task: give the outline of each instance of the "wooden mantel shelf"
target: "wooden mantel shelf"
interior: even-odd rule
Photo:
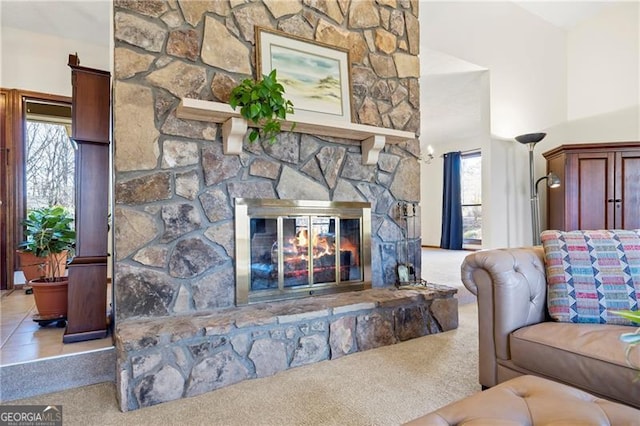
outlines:
[[[319,121],[296,117],[293,132],[349,139],[361,142],[362,148],[362,162],[366,165],[372,165],[377,163],[379,153],[384,147],[386,143],[393,144],[415,139],[415,134],[411,132],[352,123],[325,120]],[[182,98],[176,112],[177,118],[219,123],[222,123],[223,143],[223,150],[225,154],[241,154],[243,142],[248,126],[247,121],[228,104],[189,98]],[[294,122],[284,121],[281,128],[286,131],[290,130]]]

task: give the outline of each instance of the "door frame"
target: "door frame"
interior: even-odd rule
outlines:
[[[0,149],[2,161],[2,184],[1,188],[2,206],[0,210],[0,237],[0,255],[1,289],[14,289],[14,271],[18,270],[19,264],[15,250],[17,246],[23,239],[21,223],[26,216],[26,206],[25,202],[26,190],[24,163],[25,155],[25,126],[26,110],[25,105],[27,101],[34,101],[64,103],[71,106],[73,101],[70,97],[16,89],[8,89],[0,88]]]
[[[12,94],[4,89],[0,89],[0,204],[0,289],[3,290],[13,288],[14,257],[9,249],[9,245],[6,236],[12,235],[13,229],[12,225],[13,217],[11,214],[13,204],[13,200],[11,195],[13,186],[10,183],[12,174],[11,143],[11,127],[9,126],[8,113],[12,100]]]

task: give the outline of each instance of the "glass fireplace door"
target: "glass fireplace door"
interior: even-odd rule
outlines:
[[[237,299],[240,304],[305,296],[357,289],[369,284],[367,274],[370,268],[365,251],[370,249],[370,245],[363,243],[370,237],[365,231],[365,226],[370,227],[370,217],[359,212],[369,213],[368,203],[357,203],[358,213],[352,213],[354,203],[349,203],[351,210],[327,214],[314,214],[303,210],[298,214],[292,214],[291,209],[277,209],[263,206],[264,201],[252,200],[247,205],[257,204],[259,208],[247,208],[246,219],[237,217],[237,284],[244,287],[237,287]],[[237,199],[237,212],[243,213],[245,204],[239,204]],[[336,210],[335,203],[330,203],[331,209]]]
[[[279,252],[282,259],[283,281],[283,287],[287,288],[299,286],[308,286],[309,282],[310,243],[309,238],[309,217],[290,218],[282,218],[283,226],[283,249]]]
[[[254,218],[250,220],[251,291],[272,290],[297,287],[307,287],[312,288],[317,284],[339,284],[344,281],[362,281],[362,271],[360,260],[361,221],[357,219],[343,219],[336,217],[304,216],[300,217]]]

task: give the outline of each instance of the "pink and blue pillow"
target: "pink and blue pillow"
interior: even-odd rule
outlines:
[[[640,230],[552,231],[541,233],[541,239],[544,250],[547,279],[547,308],[552,319],[562,322],[585,323],[604,323],[632,325],[631,321],[609,312],[611,310],[638,310],[640,286]]]

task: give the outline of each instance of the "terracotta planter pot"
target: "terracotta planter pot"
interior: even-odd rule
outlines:
[[[20,260],[20,267],[24,275],[27,282],[44,276],[44,266],[46,263],[46,258],[35,256],[34,254],[17,250],[18,255]]]
[[[36,279],[29,282],[32,287],[36,305],[40,317],[47,318],[55,318],[66,317],[67,313],[68,299],[68,277],[55,278],[55,281],[48,282],[43,279]]]
[[[55,274],[56,277],[63,276],[66,270],[67,254],[66,250],[60,253],[50,255],[46,257],[38,257],[33,254],[19,250],[17,250],[20,260],[20,266],[27,282],[47,276]],[[57,266],[53,266],[55,262],[57,262]]]

